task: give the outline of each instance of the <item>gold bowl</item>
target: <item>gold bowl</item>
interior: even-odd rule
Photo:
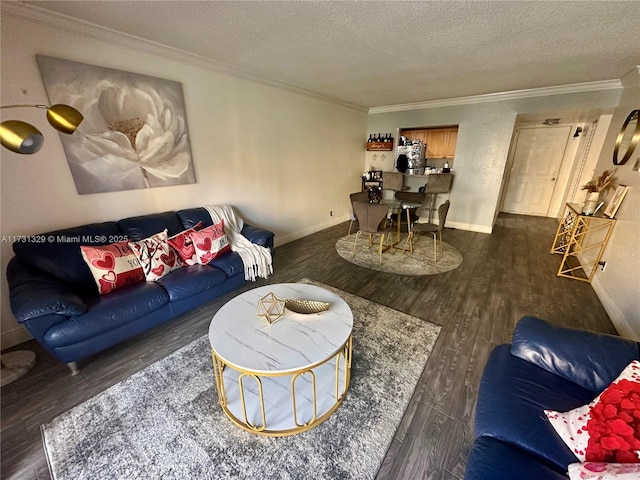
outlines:
[[[288,299],[285,302],[285,307],[290,310],[296,313],[307,314],[319,313],[325,311],[329,309],[330,304],[326,302],[308,300]]]

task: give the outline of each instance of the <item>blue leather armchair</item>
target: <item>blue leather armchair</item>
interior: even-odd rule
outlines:
[[[237,253],[230,252],[213,260],[210,264],[183,267],[170,273],[156,282],[137,283],[104,295],[98,295],[93,278],[80,253],[80,245],[105,245],[126,237],[134,241],[148,237],[167,228],[170,237],[201,222],[204,228],[213,223],[205,208],[193,208],[174,212],[167,212],[128,218],[119,221],[93,224],[32,236],[30,241],[13,243],[15,255],[8,264],[7,271],[11,309],[16,318],[53,357],[68,364],[74,374],[78,372],[78,361],[127,339],[237,288],[245,283],[242,261]],[[256,244],[270,248],[273,254],[274,233],[245,224],[241,234]]]
[[[469,456],[465,476],[465,480],[486,480],[517,479],[521,480],[566,479],[567,466],[578,461],[547,420],[542,410],[568,411],[590,402],[611,383],[632,360],[640,359],[640,344],[620,337],[554,326],[534,317],[524,317],[517,324],[511,344],[500,345],[493,350],[485,368],[478,393],[475,421],[475,441]]]

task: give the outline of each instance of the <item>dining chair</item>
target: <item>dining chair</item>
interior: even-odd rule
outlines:
[[[383,172],[382,197],[383,199],[388,200],[396,194],[404,189],[404,176],[401,172],[388,171]],[[387,221],[393,223],[393,218],[395,213],[401,213],[394,209],[390,209],[387,216]],[[389,191],[389,194],[385,193]]]
[[[357,221],[353,207],[354,202],[358,201],[363,202],[368,202],[369,194],[367,190],[365,190],[360,192],[356,192],[349,195],[352,207],[352,211],[350,223],[348,231],[348,236],[350,236],[352,227],[354,221]]]
[[[414,223],[411,229],[410,229],[408,237],[403,248],[403,254],[408,246],[409,246],[409,251],[413,254],[413,238],[414,234],[432,234],[434,243],[434,262],[437,262],[437,241],[439,236],[441,250],[443,253],[442,238],[442,231],[445,225],[448,212],[450,205],[450,201],[448,200],[439,206],[438,211],[438,224],[430,223]],[[421,207],[417,211],[418,215],[423,214],[428,214],[430,217],[430,209]]]
[[[386,219],[389,208],[384,204],[373,204],[357,201],[353,203],[355,215],[358,220],[359,229],[356,233],[352,255],[355,256],[357,244],[360,233],[364,232],[369,235],[369,248],[373,247],[373,235],[380,235],[380,240],[378,249],[379,263],[381,266],[383,248],[385,241],[385,237],[389,239],[389,248],[392,248],[391,240],[392,230],[386,224]]]
[[[426,198],[426,194],[422,191],[417,192],[405,191],[399,191],[395,193],[395,198],[400,201],[404,201],[413,202],[418,204],[422,204]],[[407,211],[407,216],[409,219],[409,224],[417,222],[418,217],[416,213],[417,208],[408,208]],[[410,224],[406,227],[409,228]]]

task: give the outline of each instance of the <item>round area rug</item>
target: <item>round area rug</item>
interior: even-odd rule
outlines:
[[[434,263],[433,252],[433,240],[431,236],[414,236],[414,252],[410,254],[407,250],[404,254],[400,251],[406,238],[402,238],[401,242],[396,246],[401,248],[383,252],[381,266],[379,262],[377,244],[368,249],[368,235],[361,233],[354,257],[352,256],[355,234],[338,239],[336,246],[337,253],[344,259],[356,265],[375,270],[402,275],[417,276],[441,274],[459,267],[463,259],[462,254],[454,247],[443,241],[442,245],[444,253],[440,250],[440,244],[438,244],[438,260]]]

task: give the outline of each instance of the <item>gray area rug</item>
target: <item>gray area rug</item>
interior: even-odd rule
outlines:
[[[276,438],[257,436],[234,426],[220,409],[214,384],[210,347],[206,335],[68,411],[42,426],[44,445],[53,478],[58,480],[105,479],[350,479],[364,480],[375,477],[439,334],[441,327],[319,283],[304,279],[304,283],[312,283],[336,292],[348,303],[354,314],[352,379],[344,402],[328,420],[309,431],[292,436]]]
[[[414,236],[414,253],[407,252],[403,254],[401,251],[406,239],[406,234],[402,238],[396,249],[382,253],[382,266],[380,262],[377,247],[368,248],[368,238],[367,234],[361,234],[356,249],[355,256],[352,256],[355,238],[355,234],[338,239],[336,246],[337,253],[344,259],[356,265],[375,270],[391,273],[412,276],[432,275],[444,273],[458,268],[463,260],[463,256],[457,249],[446,242],[442,242],[443,251],[438,242],[438,257],[436,262],[433,257],[433,238],[429,235]]]

